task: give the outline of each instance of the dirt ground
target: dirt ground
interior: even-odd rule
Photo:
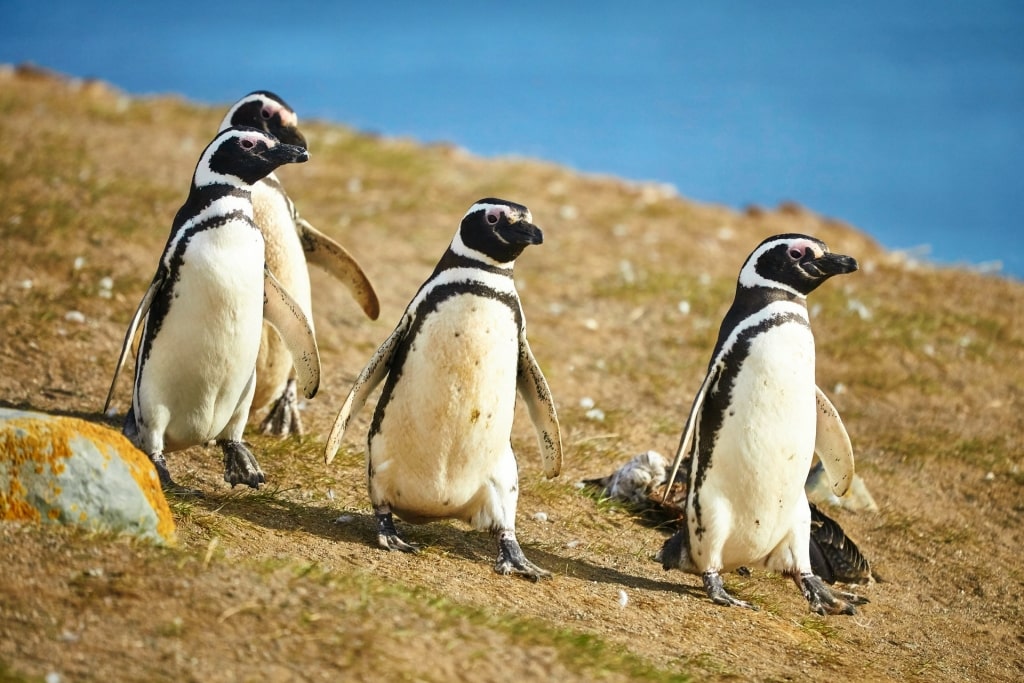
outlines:
[[[378,290],[383,313],[371,323],[337,282],[314,270],[314,308],[324,374],[320,394],[303,408],[307,434],[300,438],[247,437],[268,478],[262,491],[231,489],[223,482],[219,450],[196,448],[168,456],[177,480],[206,491],[205,499],[170,501],[179,530],[173,549],[51,526],[0,523],[0,681],[223,681],[824,680],[1017,681],[1024,679],[1024,501],[1024,286],[1006,279],[929,266],[884,250],[856,229],[791,203],[740,212],[691,202],[660,186],[591,176],[527,159],[478,159],[456,148],[381,138],[323,122],[303,122],[313,159],[278,174],[305,217],[356,255]],[[649,448],[671,457],[744,258],[763,237],[780,232],[811,233],[862,262],[860,272],[831,281],[810,297],[818,354],[818,379],[841,412],[856,449],[858,468],[881,508],[876,514],[830,510],[885,581],[853,589],[871,599],[855,617],[818,617],[787,579],[763,572],[725,578],[731,592],[762,607],[759,611],[714,606],[693,576],[664,571],[652,558],[668,533],[576,486],[583,479],[605,474]],[[150,278],[199,153],[214,133],[223,111],[167,97],[130,98],[100,83],[72,81],[30,69],[5,68],[0,80],[0,405],[76,416],[117,427],[130,398],[130,383],[122,376],[112,417],[100,414],[125,328]],[[360,414],[334,464],[323,465],[323,442],[353,380],[440,256],[469,205],[487,195],[525,203],[545,232],[545,244],[527,249],[515,267],[531,342],[557,400],[565,450],[563,475],[548,482],[541,473],[537,443],[525,410],[519,409],[513,440],[520,464],[519,538],[528,557],[556,575],[539,584],[494,574],[495,540],[455,522],[398,527],[425,550],[416,557],[378,550],[364,482],[363,447],[373,401]]]

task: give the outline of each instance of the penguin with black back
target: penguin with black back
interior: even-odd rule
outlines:
[[[369,428],[366,460],[369,494],[378,526],[378,543],[384,549],[414,552],[418,549],[400,537],[393,521],[393,513],[412,524],[454,518],[497,535],[498,555],[494,570],[501,574],[517,574],[535,581],[551,574],[526,558],[515,536],[515,517],[519,491],[517,462],[510,441],[517,393],[523,398],[538,436],[545,475],[558,476],[563,458],[559,426],[550,389],[527,341],[525,319],[513,277],[514,261],[528,245],[541,244],[543,236],[525,205],[488,197],[472,204],[451,243],[427,281],[418,290],[397,325],[360,374],[341,409],[326,444],[325,458],[330,463],[350,422],[379,383],[385,382]]]
[[[815,454],[819,457],[837,496],[845,493],[854,475],[853,451],[848,434],[834,406],[815,383],[815,348],[805,297],[831,277],[856,271],[857,263],[852,257],[831,253],[822,241],[805,235],[785,234],[767,238],[750,254],[740,270],[734,302],[724,318],[708,369],[685,425],[665,492],[670,490],[681,463],[687,486],[683,527],[665,543],[658,556],[665,569],[677,568],[701,576],[708,596],[717,604],[753,607],[727,593],[720,574],[743,567],[764,568],[789,576],[799,587],[814,612],[852,615],[865,598],[831,589],[812,570],[809,556],[811,513],[803,485]]]

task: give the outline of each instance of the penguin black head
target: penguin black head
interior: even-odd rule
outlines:
[[[782,234],[765,239],[748,257],[739,274],[738,283],[739,288],[761,287],[782,290],[803,298],[832,276],[854,272],[858,267],[856,260],[849,256],[831,253],[824,242],[809,236],[798,234]]]
[[[298,117],[292,108],[281,98],[272,92],[260,90],[250,93],[239,100],[229,109],[220,126],[220,130],[241,126],[252,127],[269,133],[284,143],[307,148],[307,141],[298,128]]]
[[[300,163],[308,160],[308,153],[303,147],[282,143],[273,136],[255,128],[233,127],[220,132],[205,149],[196,167],[193,184],[197,187],[217,184],[238,185],[243,184],[252,185],[285,163]]]
[[[474,203],[464,216],[451,248],[457,254],[498,265],[511,264],[527,246],[542,243],[544,234],[532,221],[532,215],[527,207],[513,202],[494,198],[485,198]]]

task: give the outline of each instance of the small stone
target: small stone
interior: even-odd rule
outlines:
[[[348,514],[344,514],[334,519],[334,523],[339,524],[345,524],[350,523],[356,518],[352,515]]]
[[[538,511],[533,514],[532,517],[535,521],[542,522],[548,522],[548,514],[542,511]]]
[[[603,422],[606,416],[604,411],[598,408],[593,408],[585,412],[585,417],[590,420],[594,421]]]
[[[84,314],[79,311],[74,310],[66,313],[64,317],[66,321],[80,324],[85,323],[86,319]]]
[[[586,410],[594,407],[595,403],[594,399],[588,396],[581,398],[579,403],[580,407]]]
[[[624,609],[627,606],[629,599],[627,594],[624,590],[620,589],[618,591],[618,603],[620,607]]]

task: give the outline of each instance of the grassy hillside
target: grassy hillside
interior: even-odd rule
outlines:
[[[190,449],[167,458],[177,481],[209,492],[201,500],[171,501],[179,529],[178,548],[166,549],[68,530],[0,524],[0,681],[38,681],[51,671],[68,681],[561,680],[1020,680],[1024,675],[1023,544],[1024,286],[1004,279],[922,265],[884,251],[857,229],[790,204],[741,212],[690,202],[659,186],[626,183],[531,160],[475,158],[455,148],[373,137],[335,124],[303,121],[313,159],[278,173],[304,216],[353,252],[375,284],[383,306],[379,320],[370,322],[338,282],[314,270],[314,307],[324,373],[320,394],[304,408],[307,436],[284,440],[248,435],[269,482],[261,492],[226,488],[219,449]],[[831,511],[887,581],[858,589],[872,600],[855,618],[817,617],[788,580],[762,572],[725,579],[733,594],[763,606],[760,612],[712,606],[695,577],[663,571],[652,559],[667,532],[641,524],[628,509],[596,499],[574,484],[607,473],[645,449],[672,454],[745,256],[763,237],[792,230],[812,234],[861,261],[862,271],[828,283],[810,297],[817,343],[819,384],[833,398],[850,432],[861,473],[882,509],[873,515]],[[100,83],[73,82],[28,70],[0,69],[0,405],[69,414],[117,426],[131,394],[123,377],[112,417],[100,413],[124,330],[150,278],[201,149],[211,139],[226,107],[203,108],[172,97],[130,98]],[[520,465],[519,537],[529,558],[557,576],[539,584],[493,574],[494,540],[454,522],[399,528],[425,551],[411,557],[378,550],[364,482],[363,443],[372,409],[364,408],[333,465],[323,465],[323,441],[353,380],[446,247],[467,207],[487,195],[527,204],[545,233],[545,244],[528,249],[515,266],[532,345],[558,403],[567,457],[561,478],[544,480],[532,426],[520,409],[513,438]],[[605,413],[603,421],[587,418],[586,397]]]

